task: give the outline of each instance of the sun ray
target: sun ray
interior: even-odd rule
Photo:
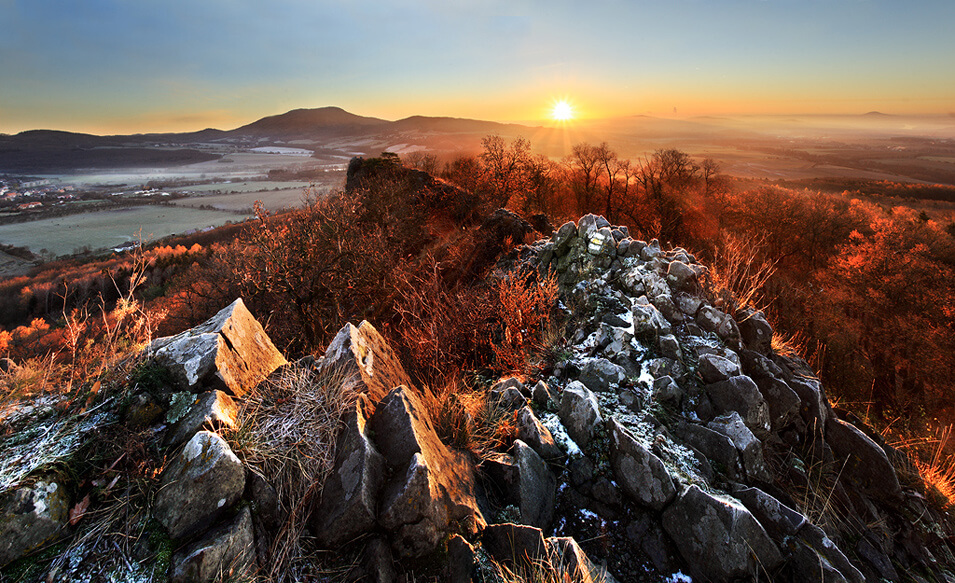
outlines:
[[[551,118],[555,121],[562,122],[566,122],[574,119],[575,115],[573,105],[565,99],[561,99],[556,101],[552,107],[550,114]]]

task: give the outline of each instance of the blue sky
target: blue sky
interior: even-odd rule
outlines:
[[[540,120],[555,98],[569,98],[582,116],[599,117],[647,113],[688,115],[758,113],[862,113],[873,110],[895,113],[955,112],[955,2],[879,0],[704,0],[571,2],[561,0],[352,2],[315,0],[0,0],[0,133],[40,127],[99,133],[230,128],[293,108],[337,105],[355,113],[393,119],[419,114],[502,120]]]

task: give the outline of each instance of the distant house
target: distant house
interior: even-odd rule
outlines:
[[[36,201],[36,202],[23,203],[17,206],[17,210],[27,210],[35,208],[42,207],[44,203]]]

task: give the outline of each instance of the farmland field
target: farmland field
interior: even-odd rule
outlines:
[[[242,221],[246,216],[231,212],[162,205],[145,205],[120,209],[85,213],[14,224],[0,225],[0,243],[29,247],[34,253],[44,249],[55,255],[69,254],[87,245],[95,250],[113,247],[139,238],[141,232],[144,241],[209,226],[220,226],[229,221]]]

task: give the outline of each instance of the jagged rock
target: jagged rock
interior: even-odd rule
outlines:
[[[209,524],[235,504],[242,495],[245,484],[245,471],[240,461],[221,437],[209,431],[200,431],[193,436],[169,465],[163,471],[153,511],[155,517],[165,527],[172,538],[177,539],[197,531]]]
[[[587,252],[591,255],[608,255],[613,258],[616,254],[616,242],[610,229],[606,227],[601,227],[588,238],[586,239],[587,243]]]
[[[792,376],[786,380],[788,386],[800,397],[800,414],[806,424],[809,428],[821,433],[831,415],[827,399],[821,385],[817,379]]]
[[[668,268],[666,277],[668,282],[673,290],[690,290],[695,288],[698,284],[698,273],[694,268],[679,260],[675,260],[670,263]]]
[[[171,427],[165,441],[165,446],[176,446],[190,439],[198,431],[205,427],[214,431],[221,428],[235,428],[238,411],[238,406],[230,396],[221,391],[210,391],[196,396],[194,403],[183,417]]]
[[[772,328],[766,320],[763,312],[748,310],[743,310],[738,323],[739,331],[744,345],[750,350],[766,355],[771,354],[772,350],[771,344],[773,332]]]
[[[735,350],[742,349],[742,340],[738,325],[732,317],[726,316],[723,321],[715,331],[718,337],[729,347]]]
[[[826,441],[838,458],[846,460],[841,475],[856,484],[868,494],[879,499],[896,501],[902,499],[902,493],[895,470],[881,447],[853,425],[832,417],[826,424]]]
[[[548,404],[557,400],[555,393],[551,390],[547,384],[542,381],[538,381],[534,386],[532,390],[532,398],[535,404],[540,407],[548,407]]]
[[[249,471],[247,475],[247,494],[255,509],[254,518],[270,533],[276,533],[287,517],[280,505],[277,491],[267,480],[254,471]]]
[[[654,238],[641,250],[640,255],[643,260],[648,261],[660,256],[662,253],[660,242]]]
[[[781,379],[768,377],[755,380],[757,387],[764,398],[769,409],[771,430],[777,431],[793,422],[798,416],[801,403],[799,396]]]
[[[708,332],[716,332],[723,323],[727,316],[726,314],[708,305],[701,306],[696,315],[696,323],[704,330]]]
[[[559,228],[553,238],[554,244],[554,252],[558,257],[566,254],[577,235],[578,231],[576,224],[572,221],[568,221]]]
[[[814,524],[806,523],[797,534],[797,538],[808,546],[817,556],[822,558],[833,568],[849,583],[863,583],[866,577],[852,564],[841,550],[828,538],[823,530]]]
[[[674,302],[681,311],[690,318],[695,319],[698,311],[703,304],[703,299],[689,294],[679,294],[674,296]]]
[[[831,564],[827,559],[804,542],[799,540],[795,540],[788,543],[793,583],[849,583],[842,573]]]
[[[617,241],[617,253],[618,257],[627,257],[631,255],[629,255],[632,239],[628,238],[623,238]]]
[[[731,439],[724,434],[704,426],[691,423],[682,422],[675,429],[676,434],[686,443],[705,456],[714,466],[731,480],[739,480],[743,475],[739,451]]]
[[[553,518],[556,492],[556,480],[540,456],[526,444],[519,439],[514,442],[511,450],[517,470],[516,501],[521,514],[522,523],[545,529],[549,526]]]
[[[373,402],[378,402],[395,387],[403,385],[410,386],[410,379],[389,344],[370,323],[364,321],[357,327],[349,323],[340,330],[329,344],[322,364],[325,369],[337,371],[355,385],[355,390],[367,393]]]
[[[494,384],[489,391],[489,396],[492,398],[502,394],[510,389],[516,389],[523,397],[531,397],[531,390],[523,384],[517,377],[509,377]]]
[[[747,427],[756,432],[762,433],[770,430],[769,409],[767,403],[754,382],[748,377],[740,375],[721,382],[706,385],[705,390],[711,401],[719,413],[738,412]]]
[[[449,523],[448,508],[439,501],[440,494],[434,487],[438,477],[428,466],[425,457],[419,452],[415,452],[403,477],[389,486],[383,495],[381,513],[379,519],[384,528],[395,533],[392,543],[402,556],[421,556],[431,551],[436,547]]]
[[[200,539],[172,556],[170,583],[204,583],[232,578],[241,579],[251,576],[254,569],[255,559],[252,518],[248,507],[243,507],[235,518],[227,523],[208,532]]]
[[[715,581],[730,581],[737,578],[765,578],[766,573],[772,573],[783,561],[782,555],[759,523],[746,508],[734,500],[715,497],[702,491],[698,486],[692,484],[663,512],[663,526],[688,564],[694,578]]]
[[[459,534],[451,535],[451,537],[448,542],[448,579],[449,583],[471,583],[474,572],[477,559],[477,555],[473,546]]]
[[[489,525],[484,530],[481,538],[484,549],[497,561],[511,565],[526,564],[547,559],[547,548],[541,529],[531,526],[506,523]]]
[[[775,498],[760,489],[752,487],[742,487],[734,490],[733,495],[742,502],[775,541],[780,542],[786,537],[794,536],[804,525],[808,523],[808,519],[801,513],[785,505]]]
[[[673,360],[682,360],[683,356],[679,341],[673,334],[667,334],[659,337],[658,342],[658,348],[661,355],[666,358]]]
[[[652,393],[653,399],[661,403],[674,407],[678,406],[683,397],[684,391],[672,377],[665,375],[654,380]]]
[[[70,499],[65,487],[55,482],[38,481],[32,485],[9,491],[0,496],[0,567],[7,565],[45,542],[58,533],[67,524]]]
[[[343,418],[343,430],[337,442],[335,464],[333,471],[326,480],[319,505],[315,513],[314,523],[317,537],[324,546],[335,547],[358,536],[374,527],[377,519],[377,497],[384,478],[384,460],[368,436],[368,420],[374,408],[366,395],[360,394],[355,404],[348,409]]]
[[[602,216],[591,214],[587,214],[580,218],[577,228],[578,234],[581,239],[588,240],[600,229],[606,227],[610,227],[610,223]]]
[[[514,411],[526,406],[528,402],[521,389],[523,389],[523,384],[520,384],[520,388],[513,386],[498,387],[504,383],[499,383],[488,392],[488,400],[498,406],[510,411]]]
[[[559,416],[561,423],[566,429],[572,440],[580,446],[585,448],[589,443],[597,425],[603,421],[599,411],[599,405],[593,392],[578,381],[573,381],[564,388],[561,397]]]
[[[604,358],[597,358],[586,361],[578,379],[589,389],[596,392],[606,392],[612,390],[615,386],[624,381],[626,377],[626,373],[623,367],[615,364]]]
[[[633,499],[642,505],[659,511],[675,497],[676,490],[671,477],[662,461],[641,444],[620,424],[614,419],[610,419],[611,440],[610,457],[615,477],[625,492]]]
[[[740,375],[739,365],[725,358],[712,354],[706,354],[699,357],[698,370],[705,383],[714,383],[728,380],[729,378]]]
[[[780,366],[770,358],[754,351],[746,349],[742,349],[738,354],[740,361],[743,374],[749,376],[755,380],[766,378],[772,378],[783,379],[783,372]]]
[[[772,477],[766,467],[763,454],[762,442],[755,437],[737,412],[733,412],[721,416],[708,423],[707,427],[728,437],[740,452],[744,468],[748,477],[763,482],[772,482]]]
[[[575,583],[592,583],[596,582],[609,583],[615,583],[613,577],[602,568],[594,564],[573,537],[550,537],[545,540],[549,561],[556,571],[562,574],[561,581],[571,581]]]
[[[396,533],[393,543],[400,556],[420,556],[431,551],[453,522],[471,535],[484,527],[485,522],[475,500],[475,483],[472,465],[463,455],[448,448],[438,438],[427,410],[417,395],[407,387],[401,386],[391,391],[379,404],[369,424],[377,437],[376,443],[387,464],[399,479],[387,487],[381,518]],[[434,541],[430,535],[433,528],[440,537]]]
[[[871,543],[866,537],[862,537],[856,545],[856,554],[867,562],[874,568],[880,578],[890,581],[896,581],[900,579],[897,571],[893,565],[891,560],[879,547],[879,545]]]
[[[146,349],[159,363],[167,367],[181,389],[195,392],[204,388],[223,390],[232,395],[241,396],[251,390],[277,368],[288,363],[272,343],[259,322],[250,314],[240,297],[206,322],[179,335],[157,339]]]
[[[560,458],[562,453],[549,430],[543,426],[530,407],[526,406],[519,410],[516,416],[517,430],[517,437],[528,445],[544,459],[549,460]]]
[[[670,334],[672,329],[670,324],[655,305],[648,303],[635,303],[632,310],[632,314],[634,325],[634,335],[639,338],[650,339],[654,339],[660,335]]]

